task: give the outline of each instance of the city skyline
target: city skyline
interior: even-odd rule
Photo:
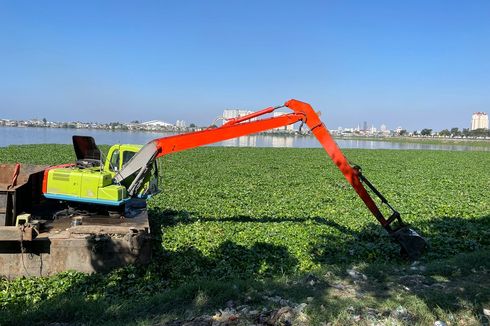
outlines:
[[[170,120],[161,119],[121,121],[105,121],[105,122],[73,120],[61,121],[52,121],[46,118],[14,119],[9,119],[5,117],[0,117],[0,125],[4,124],[9,121],[20,123],[23,122],[33,122],[39,126],[54,124],[74,124],[78,123],[87,125],[91,124],[98,125],[109,125],[112,123],[118,123],[129,126],[134,125],[158,125],[168,127],[172,127],[184,129],[192,125],[199,127],[207,127],[213,124],[222,125],[226,120],[250,114],[255,111],[244,109],[236,109],[227,109],[211,123],[203,125],[198,125],[191,121],[182,118],[177,119],[175,123],[167,122]],[[423,129],[431,129],[436,132],[448,129],[457,128],[461,130],[489,129],[488,113],[484,112],[473,112],[469,126],[447,126],[441,129],[432,128],[431,126],[426,126],[412,130],[404,127],[401,123],[390,126],[383,122],[377,125],[368,121],[358,122],[356,126],[355,122],[345,126],[330,126],[330,130],[334,131],[343,130],[348,130],[352,132],[357,131],[366,131],[377,132],[406,130],[408,132],[419,132]],[[287,131],[295,131],[294,125],[281,128]],[[274,112],[273,117],[276,117],[287,112],[282,111],[280,112]],[[220,119],[222,123],[217,123]]]
[[[41,120],[45,118],[50,121],[59,122],[82,122],[86,123],[91,122],[95,122],[103,124],[114,122],[121,122],[128,123],[132,121],[145,121],[158,120],[172,123],[168,121],[176,121],[175,125],[180,124],[177,122],[182,121],[188,124],[193,123],[197,125],[204,126],[210,125],[215,120],[224,116],[219,114],[214,117],[209,117],[208,122],[205,120],[192,119],[192,117],[182,118],[182,116],[176,116],[175,120],[168,119],[155,116],[149,116],[145,119],[138,119],[134,117],[130,117],[126,120],[94,120],[72,119],[60,120],[48,119],[47,116],[28,116],[28,114],[21,114],[21,118],[14,118],[20,114],[11,113],[10,116],[0,116],[0,119],[7,120],[27,121],[30,120]],[[480,111],[478,112],[472,112],[469,121],[468,117],[462,119],[462,121],[451,126],[448,125],[440,127],[440,130],[447,128],[473,129],[473,116],[478,113],[482,113],[488,117],[487,111]],[[373,121],[368,123],[369,130],[373,126],[391,125],[392,126],[407,126],[402,122],[395,122],[391,124],[384,122],[383,118],[376,117]],[[365,130],[364,122],[369,122],[362,119],[358,121],[349,121],[345,124],[346,128],[354,128],[358,125],[360,130]],[[410,130],[420,130],[426,128],[439,129],[429,122],[424,125],[423,123],[419,123],[417,128],[404,127],[403,129]],[[251,113],[259,110],[263,108],[257,108],[256,110],[242,109],[225,109],[220,112],[237,110],[238,111]],[[341,124],[335,126],[327,121],[325,121],[326,125],[334,127],[331,129],[336,129],[344,126]],[[204,121],[204,123],[198,122],[199,121]],[[472,110],[465,110],[469,112]],[[434,125],[440,125],[439,123]]]

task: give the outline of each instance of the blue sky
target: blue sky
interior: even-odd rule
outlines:
[[[469,127],[472,111],[490,111],[490,1],[269,1],[0,1],[0,117],[19,119],[37,117],[51,120],[118,121],[160,119],[172,122],[181,119],[203,125],[210,123],[226,108],[258,109],[294,98],[309,102],[320,111],[325,122],[330,128],[355,126],[364,121],[379,126],[382,122],[393,128],[400,125],[408,129]]]

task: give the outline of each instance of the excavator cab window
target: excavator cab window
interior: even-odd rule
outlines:
[[[121,167],[125,165],[136,153],[136,152],[125,150],[127,151],[123,151],[123,159]]]
[[[119,171],[119,150],[114,150],[111,157],[110,164],[111,169],[116,172]]]

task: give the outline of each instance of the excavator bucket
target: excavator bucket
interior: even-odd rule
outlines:
[[[401,248],[401,255],[407,257],[411,260],[417,260],[423,253],[427,247],[427,243],[425,239],[412,229],[406,226],[404,226],[395,231],[394,230],[391,234],[397,243],[398,242]]]

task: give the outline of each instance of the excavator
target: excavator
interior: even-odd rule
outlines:
[[[146,203],[147,199],[158,193],[158,170],[157,159],[163,156],[238,137],[261,132],[297,123],[307,126],[315,137],[378,222],[399,245],[401,255],[415,261],[422,255],[427,246],[427,241],[401,219],[400,214],[364,175],[360,166],[350,164],[334,140],[326,127],[310,104],[292,99],[282,105],[271,107],[243,116],[224,120],[223,125],[219,127],[214,126],[203,130],[154,139],[143,146],[123,144],[113,145],[104,160],[93,138],[82,136],[72,136],[77,159],[75,163],[46,167],[41,170],[42,197],[54,201],[94,208],[102,208],[109,212],[124,215],[128,207],[133,206],[135,201]],[[385,216],[371,194],[376,195],[389,213]],[[268,115],[279,109],[289,109],[290,112],[272,116]]]
[[[307,103],[292,99],[283,105],[267,108],[241,117],[229,119],[221,127],[156,139],[141,147],[128,145],[115,145],[110,148],[103,170],[98,169],[100,152],[90,140],[82,147],[85,152],[77,150],[79,160],[75,167],[71,165],[55,168],[46,169],[43,186],[43,194],[47,198],[69,201],[75,201],[120,207],[128,200],[133,197],[146,198],[158,192],[157,180],[158,170],[155,161],[162,156],[246,135],[294,124],[299,122],[306,124],[365,204],[384,229],[400,244],[402,253],[413,259],[419,257],[426,246],[425,240],[414,231],[404,224],[399,213],[389,203],[386,199],[363,174],[361,168],[350,164],[313,108]],[[393,212],[389,217],[385,217],[364,186],[365,185]],[[288,108],[293,112],[275,117],[256,119],[283,107]],[[85,139],[81,138],[74,141],[81,142]]]

